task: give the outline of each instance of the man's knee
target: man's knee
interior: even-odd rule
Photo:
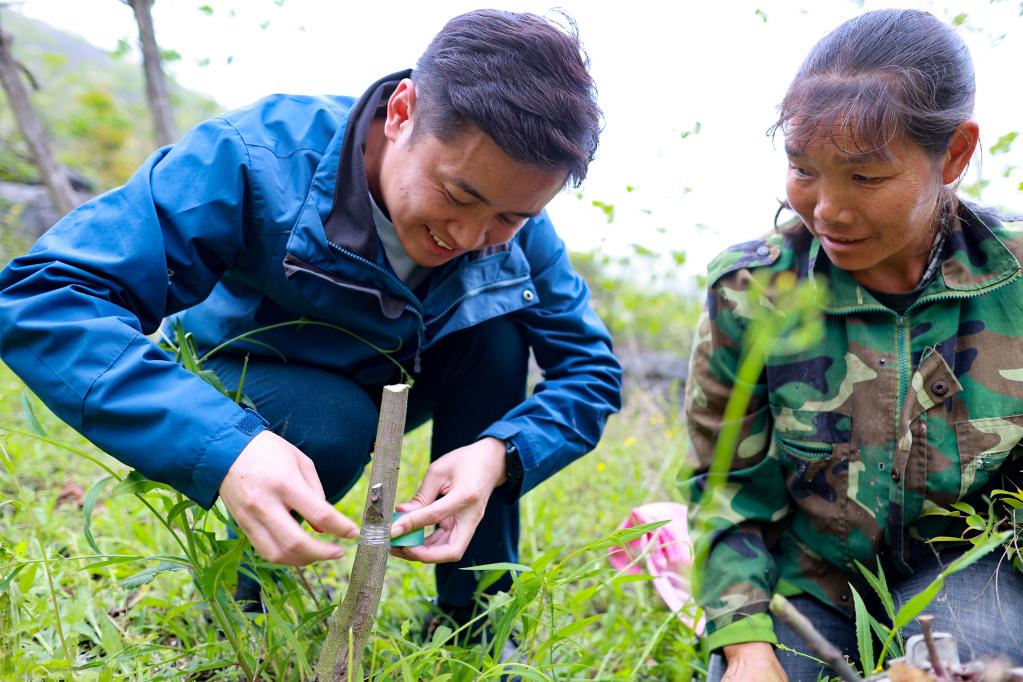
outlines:
[[[327,497],[332,499],[347,490],[357,480],[368,461],[374,442],[379,412],[370,397],[361,391],[347,391],[343,394],[325,392],[320,396],[315,409],[297,410],[278,425],[279,434],[297,447],[313,461]]]

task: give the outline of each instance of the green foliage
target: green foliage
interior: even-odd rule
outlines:
[[[1008,153],[1011,149],[1013,143],[1020,133],[1013,131],[999,137],[995,144],[990,147],[990,151],[993,155],[1004,154]]]
[[[675,268],[685,263],[686,253],[674,250],[667,255],[669,262],[666,267],[660,254],[639,244],[632,244],[632,254],[615,257],[598,250],[571,253],[573,266],[586,280],[591,290],[594,307],[613,335],[617,348],[633,350],[673,351],[683,358],[687,357],[702,304],[702,298],[682,291]]]
[[[75,679],[129,680],[240,679],[245,666],[261,679],[303,680],[326,632],[326,619],[346,587],[353,550],[343,560],[286,570],[246,556],[248,543],[225,538],[226,515],[219,505],[207,513],[165,486],[130,473],[69,430],[31,396],[27,398],[42,438],[21,405],[23,386],[0,366],[0,444],[7,455],[0,469],[0,654],[0,679],[43,679],[74,675]],[[612,422],[599,449],[523,499],[522,565],[493,569],[519,571],[513,591],[490,599],[483,608],[494,620],[498,638],[514,633],[522,646],[523,660],[507,667],[528,679],[689,680],[705,666],[691,631],[661,606],[646,577],[615,571],[606,563],[606,548],[640,531],[613,532],[630,507],[653,498],[671,498],[684,440],[677,415],[633,411]],[[439,629],[429,643],[416,638],[433,588],[432,567],[397,561],[391,563],[374,637],[364,659],[375,680],[496,680],[502,668],[483,648],[456,646],[452,630]],[[429,460],[430,430],[422,428],[407,437],[398,495],[412,495]],[[243,614],[229,598],[237,569],[251,572],[263,585],[266,614]],[[341,502],[341,511],[355,517],[365,496],[365,480]],[[84,482],[81,505],[60,498],[64,480]],[[65,650],[56,624],[63,628]],[[587,512],[565,514],[568,508]]]
[[[121,40],[113,53],[107,53],[83,41],[5,8],[3,14],[5,30],[18,37],[12,47],[16,57],[33,75],[41,87],[30,96],[60,162],[94,179],[98,192],[121,184],[153,149],[151,121],[145,98],[144,79],[140,65],[121,58],[131,53],[133,46],[126,40]],[[36,182],[37,173],[19,133],[10,108],[0,105],[0,181]],[[184,129],[218,112],[219,107],[210,99],[185,91],[170,80],[170,93],[179,127]]]
[[[87,175],[98,180],[101,186],[111,186],[123,182],[134,169],[134,162],[126,153],[133,134],[133,123],[119,108],[110,93],[101,89],[89,88],[79,93],[75,98],[79,106],[73,109],[61,128],[80,143],[83,162],[78,168]]]
[[[714,517],[720,513],[715,507],[723,502],[716,492],[726,483],[727,473],[737,450],[742,420],[770,353],[784,355],[799,352],[817,343],[822,337],[824,329],[821,308],[824,302],[815,300],[817,293],[811,282],[797,280],[795,274],[787,271],[774,275],[766,270],[755,271],[749,287],[750,322],[747,326],[735,380],[722,419],[723,426],[716,441],[700,504],[700,512],[693,526],[695,549],[692,576],[693,593],[699,594],[705,566],[711,548]]]

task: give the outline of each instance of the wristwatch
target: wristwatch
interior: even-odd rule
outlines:
[[[508,490],[517,493],[521,485],[524,475],[524,471],[521,457],[517,448],[511,440],[505,441],[506,445],[505,461],[506,465],[506,480],[502,486]]]

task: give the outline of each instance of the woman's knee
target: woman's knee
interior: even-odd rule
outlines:
[[[942,588],[923,612],[934,617],[932,630],[949,633],[956,639],[961,660],[965,661],[983,657],[1008,656],[1014,665],[1023,665],[1023,578],[1000,551],[996,550],[971,565],[944,578]],[[897,609],[924,590],[953,561],[960,556],[961,552],[944,552],[938,557],[923,564],[914,575],[894,587],[893,594]],[[915,619],[902,631],[906,638],[920,632],[919,623]]]

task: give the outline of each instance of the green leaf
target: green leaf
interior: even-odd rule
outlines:
[[[26,421],[30,429],[37,435],[43,437],[48,437],[40,423],[36,415],[30,400],[29,395],[27,390],[23,390],[21,394],[22,407]]]
[[[879,667],[882,661],[887,657],[899,657],[902,653],[898,648],[895,642],[889,639],[892,633],[890,629],[868,613],[869,622],[871,627],[879,641],[887,643],[885,650],[881,652],[880,657],[876,663]],[[869,673],[871,671],[864,671]]]
[[[984,530],[986,526],[984,519],[979,514],[975,514],[970,516],[966,520],[967,526],[972,529],[977,530]]]
[[[536,572],[541,572],[556,558],[563,548],[557,545],[547,550],[547,551],[532,562],[531,565],[532,569]]]
[[[431,643],[437,646],[440,646],[446,643],[451,637],[453,633],[452,629],[450,627],[443,625],[439,625],[434,631],[431,639]]]
[[[975,509],[970,505],[964,502],[956,502],[950,506],[968,515],[975,515],[976,513]]]
[[[187,498],[184,498],[177,503],[167,514],[167,524],[173,524],[177,516],[181,514],[190,507],[197,506],[194,502]]]
[[[894,625],[896,630],[900,630],[928,607],[944,585],[945,575],[944,572],[936,577],[926,588],[916,595],[902,606],[896,615]]]
[[[133,589],[150,582],[158,575],[162,573],[178,571],[183,570],[187,567],[179,563],[173,562],[161,562],[157,566],[149,568],[125,578],[120,584],[126,589]]]
[[[114,480],[113,476],[106,476],[92,485],[86,494],[83,499],[83,512],[84,518],[83,531],[86,539],[89,545],[96,554],[102,553],[95,540],[91,530],[91,525],[94,508],[98,500],[98,498],[103,488],[109,481]]]
[[[222,575],[229,567],[234,566],[240,561],[243,552],[248,543],[245,539],[239,539],[233,542],[233,547],[227,552],[215,560],[212,564],[197,572],[198,581],[205,597],[209,600],[215,599],[216,589],[222,579]]]
[[[269,619],[275,626],[275,632],[282,633],[290,648],[297,655],[290,658],[296,662],[299,668],[300,679],[309,679],[312,675],[312,670],[309,663],[307,649],[301,641],[296,637],[291,622],[281,614],[279,610],[274,604],[272,599],[265,599],[263,603],[267,611]]]
[[[601,615],[597,614],[577,621],[559,629],[553,634],[552,640],[562,640],[569,639],[578,632],[584,629],[594,622],[600,619]]]
[[[8,589],[11,582],[18,574],[20,572],[26,568],[27,564],[20,564],[14,568],[7,576],[0,580],[0,594],[3,594]]]
[[[859,562],[855,561],[856,565],[870,586],[881,601],[889,618],[894,620],[895,615],[894,602],[891,594],[887,587],[886,580],[878,558],[877,562],[878,572],[876,576],[868,569]]]
[[[174,490],[170,486],[148,479],[136,470],[133,470],[111,490],[111,496],[114,497],[131,494],[135,494],[142,495],[154,489],[159,489]]]
[[[212,7],[208,4],[203,4],[197,8],[200,12],[208,16],[212,15],[214,11]]]
[[[119,38],[115,49],[110,53],[112,58],[117,59],[122,58],[131,52],[131,43],[125,38]]]
[[[990,148],[990,152],[993,154],[1004,154],[1009,152],[1015,139],[1018,137],[1019,133],[1014,131],[1001,136]]]
[[[855,618],[855,626],[862,671],[868,672],[873,670],[875,666],[871,629],[870,616],[862,599],[857,590],[850,584],[854,600]]]

